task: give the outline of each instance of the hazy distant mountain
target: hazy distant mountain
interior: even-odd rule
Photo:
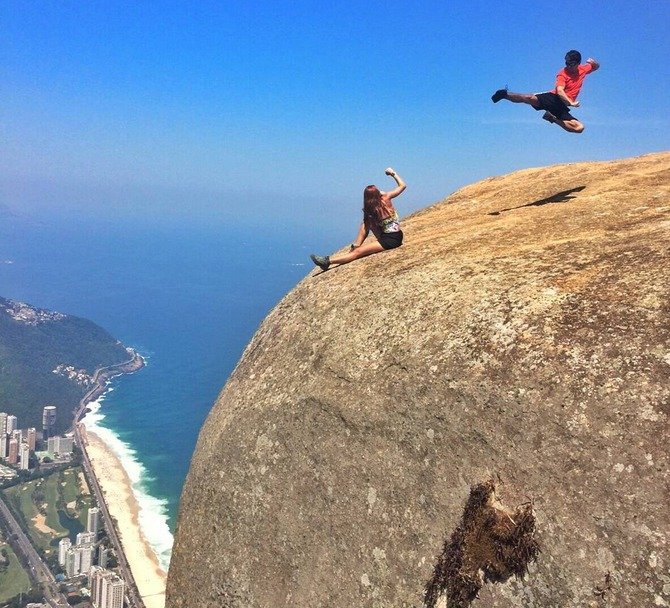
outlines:
[[[98,325],[85,319],[37,308],[27,304],[0,297],[0,410],[17,416],[20,428],[34,427],[41,428],[41,413],[44,405],[50,404],[58,406],[57,430],[65,430],[71,422],[71,413],[85,393],[91,388],[91,377],[96,368],[120,363],[130,358],[124,346]]]

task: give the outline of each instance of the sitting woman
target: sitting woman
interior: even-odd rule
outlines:
[[[383,251],[402,246],[403,234],[400,228],[399,217],[391,201],[405,190],[406,184],[398,174],[391,168],[386,168],[385,173],[393,178],[398,186],[389,192],[383,192],[373,185],[367,186],[364,191],[363,221],[355,241],[351,244],[349,253],[332,256],[309,255],[312,261],[324,271],[334,264],[345,264],[359,258]],[[363,244],[371,230],[376,240]]]

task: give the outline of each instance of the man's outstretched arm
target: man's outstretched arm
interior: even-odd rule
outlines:
[[[600,66],[599,62],[591,58],[590,58],[585,62],[592,66],[592,71],[593,71],[597,70]]]

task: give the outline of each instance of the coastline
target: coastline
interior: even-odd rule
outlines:
[[[95,386],[84,395],[80,401],[75,413],[73,423],[73,429],[82,419],[86,413],[86,406],[91,402],[95,401],[107,391],[109,381],[113,378],[120,375],[133,373],[145,367],[146,363],[143,357],[138,353],[131,349],[127,349],[132,355],[131,359],[122,363],[97,369],[94,373],[93,378]]]
[[[104,493],[104,498],[111,515],[116,521],[115,526],[119,534],[124,553],[146,608],[163,608],[165,604],[165,591],[167,574],[161,567],[154,551],[142,532],[139,520],[140,507],[133,491],[131,480],[117,455],[98,435],[86,429],[86,449],[95,475]]]
[[[164,608],[167,573],[162,567],[154,549],[145,536],[140,521],[141,508],[134,490],[132,481],[119,454],[113,449],[113,445],[96,432],[95,422],[89,419],[88,425],[86,415],[92,412],[89,405],[98,401],[109,389],[109,382],[113,377],[138,371],[146,365],[144,358],[133,350],[128,349],[133,358],[120,364],[98,369],[94,374],[95,385],[81,400],[74,416],[73,432],[89,466],[89,474],[94,477],[94,483],[102,493],[106,509],[114,522],[104,522],[114,528],[113,535],[117,538],[123,555],[119,557],[120,562],[125,562],[127,568],[125,578],[131,588],[135,588],[145,608]]]

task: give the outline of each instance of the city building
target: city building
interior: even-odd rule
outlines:
[[[66,562],[67,553],[69,549],[70,549],[72,545],[71,541],[69,537],[64,537],[59,542],[59,554],[58,552],[59,560],[59,565],[64,566]]]
[[[88,575],[93,564],[93,558],[95,554],[95,547],[90,543],[85,545],[78,545],[70,547],[66,552],[65,563],[65,570],[68,578],[72,578],[83,574]]]
[[[22,470],[29,470],[30,450],[29,446],[25,443],[21,443],[18,448],[19,452],[18,456],[19,460],[19,468]]]
[[[125,593],[125,583],[122,579],[112,572],[97,566],[93,566],[89,576],[89,585],[91,592],[91,601],[95,608],[123,608],[123,600]]]
[[[51,456],[58,455],[63,456],[72,453],[73,449],[74,441],[72,436],[54,436],[47,439],[47,451]]]
[[[96,538],[96,534],[91,532],[82,532],[77,534],[76,539],[76,546],[85,545],[94,543]]]
[[[124,604],[125,588],[125,582],[118,576],[109,581],[105,595],[105,602],[101,608],[123,608]]]
[[[95,553],[95,549],[94,545],[90,544],[76,548],[81,551],[80,566],[80,574],[88,574],[93,564]]]
[[[50,437],[46,442],[46,451],[52,456],[58,452],[58,437]]]
[[[7,420],[8,414],[4,412],[0,412],[0,435],[6,435],[7,433]]]
[[[7,415],[6,424],[6,432],[9,436],[13,431],[17,429],[17,417],[13,415]]]
[[[0,458],[5,459],[8,454],[8,449],[9,439],[7,435],[3,433],[0,436]]]
[[[36,428],[28,428],[26,434],[26,442],[30,450],[34,452],[36,448]]]
[[[72,578],[80,574],[81,562],[81,553],[72,547],[67,550],[66,555],[64,567],[65,569],[66,575],[68,578]]]
[[[59,438],[59,449],[61,454],[68,454],[73,452],[74,442],[74,437],[71,435],[67,435]]]
[[[55,427],[56,419],[56,406],[49,405],[44,407],[43,412],[42,423],[42,427],[43,432],[42,437],[45,442],[53,435]]]
[[[15,438],[9,439],[9,447],[7,460],[9,464],[17,464],[18,460],[18,454],[19,442]]]
[[[92,603],[95,608],[101,608],[103,601],[103,580],[110,579],[113,575],[113,573],[100,567],[93,566],[89,575],[89,586],[91,594],[90,598]]]
[[[87,520],[87,531],[97,535],[99,530],[99,526],[100,512],[98,507],[92,507],[88,509]]]
[[[92,604],[97,607],[99,604],[101,599],[100,594],[100,581],[107,571],[104,567],[93,565],[88,576],[88,585],[90,592],[90,599]]]
[[[98,554],[98,563],[101,568],[106,568],[108,563],[109,553],[109,549],[100,544]]]

